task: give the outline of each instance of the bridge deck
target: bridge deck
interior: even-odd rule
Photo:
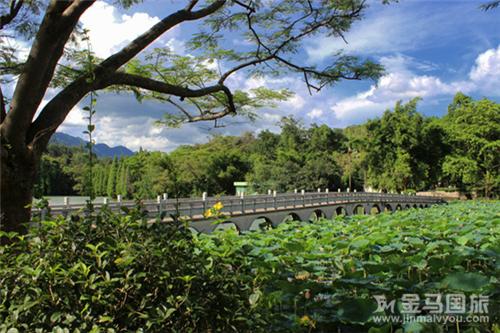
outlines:
[[[176,216],[192,221],[194,225],[199,221],[206,221],[204,213],[216,203],[221,202],[223,206],[219,214],[232,219],[236,217],[260,215],[271,212],[284,212],[307,208],[312,209],[319,207],[342,206],[351,207],[348,213],[352,213],[353,207],[357,204],[365,205],[376,204],[382,211],[387,204],[393,211],[398,204],[403,209],[407,206],[417,205],[425,206],[444,202],[441,198],[422,196],[360,192],[355,193],[343,192],[310,192],[308,193],[289,193],[274,195],[250,195],[242,197],[236,196],[209,197],[204,200],[187,198],[160,200],[145,200],[140,203],[140,207],[151,218],[159,218],[165,221],[172,220],[171,216]],[[83,213],[85,209],[85,205],[55,205],[50,207],[50,214],[55,215],[62,215],[66,216],[70,214]],[[99,211],[105,206],[112,211],[117,212],[123,211],[125,207],[129,209],[137,207],[137,203],[133,201],[124,201],[105,204],[94,204],[94,210]],[[33,215],[44,219],[49,211],[33,208]]]

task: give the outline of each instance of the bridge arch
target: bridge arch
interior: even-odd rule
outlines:
[[[381,212],[381,210],[378,204],[373,204],[370,208],[369,214],[370,213],[371,215],[380,214]]]
[[[248,229],[249,231],[264,230],[268,230],[272,228],[273,224],[271,220],[265,216],[260,216],[253,220]]]
[[[366,211],[364,206],[360,204],[356,205],[355,205],[353,209],[353,215],[362,215],[366,214]]]
[[[335,208],[335,210],[334,215],[337,216],[344,216],[348,215],[347,212],[346,208],[343,206],[339,206]]]
[[[410,204],[406,204],[404,207],[405,211],[407,209],[409,209],[411,208]]]
[[[392,204],[387,203],[385,204],[384,205],[384,212],[393,212],[394,209],[393,208],[391,205]]]
[[[316,209],[310,214],[309,221],[315,222],[321,219],[322,218],[326,218],[326,215],[324,211],[320,209]]]
[[[301,219],[299,215],[297,213],[293,212],[289,212],[283,219],[282,222],[297,221],[301,221]]]
[[[217,231],[219,230],[221,231],[229,229],[235,229],[238,234],[242,233],[241,232],[241,231],[237,224],[232,221],[225,221],[225,222],[218,224],[213,230],[213,231]]]
[[[402,204],[397,204],[395,210],[397,211],[401,211],[403,209],[401,205]]]

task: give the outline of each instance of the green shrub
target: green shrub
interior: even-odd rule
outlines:
[[[172,223],[145,223],[136,212],[123,216],[105,212],[91,219],[74,220],[57,218],[49,222],[43,222],[39,228],[32,228],[29,233],[14,244],[0,248],[0,332],[64,332],[208,332],[255,331],[264,323],[259,308],[251,305],[249,300],[257,287],[243,256],[235,249],[232,253],[210,254],[194,245],[190,231]]]

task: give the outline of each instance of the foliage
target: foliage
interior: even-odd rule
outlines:
[[[284,117],[279,124],[281,132],[276,134],[266,130],[256,135],[245,133],[238,137],[214,135],[206,145],[182,146],[170,153],[140,151],[134,156],[111,160],[107,158],[97,160],[94,166],[93,186],[96,194],[113,197],[120,193],[125,198],[153,198],[162,193],[169,193],[170,197],[200,196],[204,191],[211,195],[234,194],[233,181],[248,180],[255,192],[265,193],[269,189],[280,191],[350,188],[360,190],[370,186],[379,190],[412,192],[440,187],[457,187],[463,192],[475,191],[482,196],[497,197],[500,190],[498,168],[499,133],[498,104],[488,100],[476,101],[459,94],[451,105],[449,114],[442,118],[425,117],[416,111],[417,101],[406,104],[398,103],[393,111],[388,111],[380,118],[341,130],[313,124],[308,128],[292,117]],[[80,149],[51,146],[42,160],[37,191],[38,195],[83,193],[84,158]]]
[[[376,304],[373,296],[383,294],[389,299],[399,299],[404,293],[450,293],[481,294],[489,296],[489,323],[459,324],[465,332],[485,332],[500,319],[499,274],[500,202],[469,202],[369,216],[338,217],[333,220],[320,220],[313,223],[286,222],[273,229],[238,234],[231,229],[210,234],[194,235],[181,224],[145,222],[139,209],[128,212],[123,216],[105,211],[96,217],[77,221],[60,218],[42,223],[16,242],[0,248],[0,332],[35,332],[64,331],[77,332],[303,332],[404,332],[441,332],[457,328],[453,322],[448,328],[435,324],[417,324],[410,329],[397,324],[380,326],[372,321]],[[220,205],[215,205],[210,213],[216,215]]]
[[[436,148],[426,145],[425,129],[429,121],[416,111],[417,104],[420,99],[416,98],[406,104],[398,102],[393,111],[386,111],[382,117],[368,122],[366,126],[369,134],[365,148],[367,152],[367,181],[371,186],[388,191],[404,191],[410,188],[416,189],[428,188],[431,183],[428,177],[431,166],[437,164],[439,160],[428,160],[434,155],[426,153]]]
[[[454,98],[448,109],[448,113],[443,119],[443,126],[447,134],[446,140],[451,147],[451,153],[445,157],[443,168],[444,174],[449,177],[449,181],[463,190],[477,190],[487,197],[498,191],[500,186],[500,175],[498,171],[500,164],[500,104],[486,99],[475,101],[469,97],[459,93]]]
[[[231,254],[242,249],[255,273],[265,281],[261,290],[259,304],[273,304],[270,332],[277,332],[312,332],[403,332],[398,324],[380,326],[372,321],[377,305],[373,295],[385,295],[388,300],[399,299],[406,293],[415,293],[425,300],[424,293],[457,293],[489,295],[489,323],[477,324],[460,324],[461,329],[470,328],[469,332],[485,332],[500,319],[500,297],[499,293],[500,259],[500,201],[454,203],[427,209],[400,211],[393,214],[382,214],[371,216],[338,217],[333,220],[320,220],[314,223],[285,222],[274,229],[258,232],[250,232],[239,235],[232,229],[221,234],[199,235],[196,239],[202,248],[208,248],[213,255],[223,252]],[[437,324],[417,324],[413,327],[405,326],[405,332],[440,332],[456,329],[455,323],[448,323],[448,328]]]
[[[194,244],[189,230],[181,225],[170,223],[149,223],[142,218],[139,209],[122,216],[105,211],[95,218],[79,220],[64,219],[60,217],[48,222],[43,222],[12,245],[0,247],[0,332],[165,332],[168,327],[168,332],[250,332],[263,326],[261,308],[250,306],[249,300],[255,288],[259,288],[259,279],[254,276],[243,253],[236,249],[230,253],[210,253]]]

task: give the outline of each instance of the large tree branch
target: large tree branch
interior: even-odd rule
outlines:
[[[23,6],[24,0],[18,0],[20,1],[12,0],[11,0],[9,8],[9,12],[1,16],[0,17],[0,30],[1,30],[7,25],[15,19],[15,18],[18,14],[22,6]]]
[[[79,0],[71,2],[53,0],[48,7],[36,36],[12,97],[11,107],[2,125],[2,136],[11,144],[21,150],[26,143],[26,134],[33,118],[51,80],[58,62],[64,51],[64,47],[83,12],[93,4],[94,0],[83,1]]]
[[[6,108],[3,93],[1,87],[0,88],[0,124],[3,122],[6,116]]]
[[[152,79],[143,77],[138,75],[116,72],[103,81],[103,85],[109,86],[114,85],[123,85],[135,87],[164,94],[177,96],[183,98],[193,98],[205,96],[219,92],[223,92],[227,99],[227,105],[228,113],[236,113],[236,108],[234,104],[233,96],[229,88],[222,84],[218,84],[198,89],[190,89],[188,88],[170,84]]]
[[[205,17],[213,13],[219,9],[225,4],[226,0],[217,0],[208,6],[197,11],[192,11],[185,9],[180,10],[166,17],[152,27],[147,31],[135,39],[121,50],[103,61],[100,65],[108,70],[116,70],[130,60],[159,37],[171,28],[184,21],[195,20]],[[192,1],[193,6],[197,3]],[[193,7],[187,6],[188,9]]]
[[[226,0],[218,0],[203,8],[196,11],[191,10],[198,1],[191,1],[187,7],[168,16],[130,43],[120,51],[109,57],[97,66],[95,76],[96,80],[93,84],[89,84],[84,77],[79,78],[64,89],[57,95],[44,107],[39,116],[30,127],[29,132],[26,136],[26,142],[30,142],[37,151],[43,150],[50,136],[63,121],[72,108],[92,89],[102,89],[113,84],[134,85],[131,81],[135,81],[139,88],[148,89],[139,85],[154,86],[159,90],[170,91],[173,96],[178,92],[181,96],[190,97],[203,96],[205,92],[209,94],[211,89],[193,90],[173,86],[166,88],[165,84],[161,87],[156,86],[159,82],[144,82],[145,78],[139,81],[139,77],[127,76],[123,73],[110,74],[126,63],[156,39],[174,26],[184,21],[200,19],[218,10],[225,4]],[[85,0],[77,0],[63,10],[64,16],[71,17],[76,16],[83,3],[90,3]],[[218,87],[213,91],[224,91],[227,95],[230,112],[235,112],[232,94],[226,86]]]
[[[87,81],[87,77],[81,77],[70,84],[61,91],[47,103],[33,123],[31,125],[27,134],[27,141],[32,148],[35,154],[40,155],[47,145],[51,135],[55,132],[57,128],[64,120],[73,107],[86,95],[93,89],[98,88]]]
[[[187,118],[189,122],[205,120],[212,120],[230,114],[236,113],[236,109],[231,91],[224,85],[220,84],[198,89],[191,89],[131,74],[120,72],[103,72],[98,80],[93,83],[89,83],[84,76],[76,80],[59,93],[44,107],[39,115],[30,128],[27,138],[36,154],[41,154],[47,143],[51,135],[64,120],[66,116],[70,111],[89,91],[103,89],[115,85],[121,85],[139,88],[147,90],[180,97],[183,98],[192,98],[201,97],[220,92],[224,93],[227,100],[227,107],[222,111],[214,113],[207,111],[197,116],[191,116]]]

